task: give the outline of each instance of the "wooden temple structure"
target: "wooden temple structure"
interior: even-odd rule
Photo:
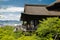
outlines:
[[[23,25],[22,23],[23,26],[21,26],[27,30],[36,30],[38,23],[39,25],[39,20],[42,20],[43,18],[52,17],[60,17],[60,1],[58,0],[58,2],[56,2],[52,5],[48,6],[49,5],[41,5],[29,4],[25,4],[24,11],[24,13],[21,13],[21,21],[23,21]]]

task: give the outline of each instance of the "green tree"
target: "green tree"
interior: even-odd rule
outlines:
[[[5,35],[2,39],[0,39],[1,40],[17,40],[12,36]]]
[[[46,40],[52,40],[56,38],[57,38],[58,36],[57,37],[55,36],[58,35],[59,35],[59,37],[60,37],[60,36],[59,33],[60,34],[60,18],[56,17],[51,18],[43,19],[43,21],[40,21],[40,25],[39,23],[36,33],[41,39]]]
[[[0,27],[0,40],[15,40],[19,38],[24,34],[21,33],[23,32],[19,30],[14,32],[13,30],[16,29],[12,26],[3,26],[5,27]]]

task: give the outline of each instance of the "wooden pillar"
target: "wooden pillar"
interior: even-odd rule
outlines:
[[[34,20],[34,29],[36,29],[38,24],[39,24],[39,20]]]
[[[38,20],[34,20],[34,26],[37,26],[38,24]]]
[[[34,22],[34,28],[36,26],[35,23],[36,24],[35,20],[32,22]]]

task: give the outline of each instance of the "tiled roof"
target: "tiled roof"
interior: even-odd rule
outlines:
[[[31,4],[25,5],[25,9],[24,9],[24,12],[25,14],[30,14],[30,15],[59,15],[60,16],[60,11],[59,10],[60,10],[60,4],[59,4],[60,2],[59,3],[55,3],[55,4],[49,7],[48,7],[49,9],[47,9],[47,5],[31,5]],[[58,5],[57,5],[58,4]],[[51,9],[51,10],[50,10]]]

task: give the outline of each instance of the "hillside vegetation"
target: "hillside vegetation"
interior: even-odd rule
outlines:
[[[38,27],[36,31],[31,33],[32,32],[24,32],[20,30],[16,31],[14,31],[15,28],[11,26],[0,27],[0,40],[59,40],[60,36],[60,18],[56,17],[51,18],[43,19],[43,21],[39,20],[40,23],[37,25]],[[28,35],[30,36],[27,36]]]

